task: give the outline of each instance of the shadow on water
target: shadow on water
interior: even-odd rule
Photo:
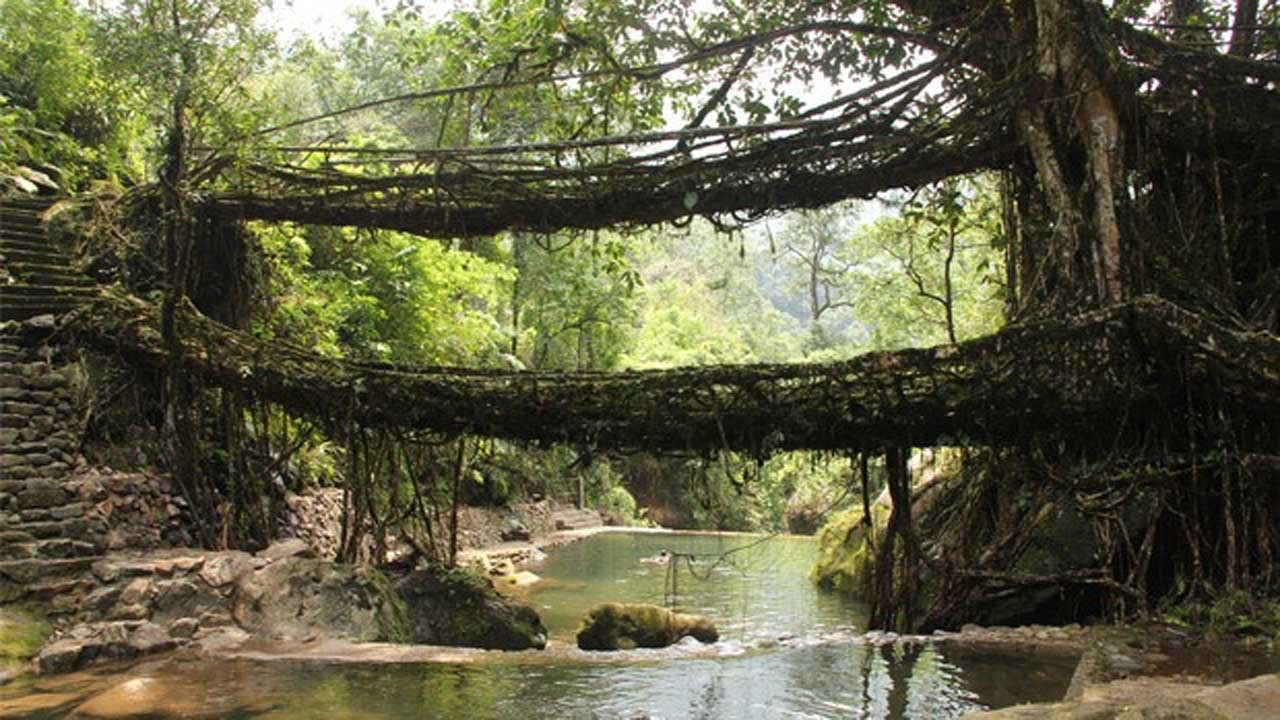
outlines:
[[[681,609],[711,615],[721,626],[727,640],[711,648],[699,648],[691,639],[673,649],[621,653],[607,659],[565,645],[585,608],[605,600],[662,602],[664,567],[639,562],[664,548],[708,558],[742,543],[744,538],[609,534],[555,551],[538,572],[552,580],[528,596],[544,615],[558,647],[545,653],[482,653],[475,662],[389,664],[235,660],[173,660],[104,674],[71,676],[0,689],[0,718],[16,702],[61,693],[64,703],[18,717],[76,718],[74,707],[112,717],[312,719],[345,718],[460,718],[530,720],[541,718],[707,718],[862,718],[880,720],[955,718],[975,709],[1062,697],[1072,670],[1070,663],[991,655],[948,658],[945,650],[927,644],[874,646],[859,642],[853,630],[862,623],[858,606],[816,591],[805,577],[815,549],[809,539],[778,538],[713,571],[705,582],[682,582],[678,601]]]

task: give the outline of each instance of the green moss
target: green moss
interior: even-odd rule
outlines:
[[[0,671],[16,669],[38,653],[51,631],[51,627],[38,613],[24,608],[10,607],[0,607]]]
[[[861,597],[870,583],[875,561],[874,538],[881,537],[887,525],[891,509],[885,505],[876,504],[871,506],[872,519],[871,528],[873,532],[869,534],[861,507],[853,507],[837,513],[820,529],[817,537],[819,548],[817,560],[810,572],[810,579],[820,586],[856,597]]]
[[[1280,599],[1256,596],[1245,592],[1236,592],[1214,599],[1196,599],[1161,608],[1159,619],[1170,624],[1212,634],[1223,635],[1280,638]]]
[[[632,649],[638,647],[659,648],[668,646],[689,635],[704,643],[716,642],[719,638],[718,631],[712,622],[704,616],[675,613],[655,605],[635,603],[605,603],[593,607],[584,618],[577,634],[577,644],[581,650],[611,650]]]
[[[394,585],[386,575],[377,569],[368,568],[369,584],[379,599],[377,621],[381,638],[388,642],[405,643],[412,642],[412,634],[405,604],[395,590]]]
[[[510,650],[545,647],[546,630],[535,610],[528,606],[499,596],[488,579],[471,571],[461,569],[443,570],[417,571],[397,581],[396,590],[404,610],[406,631],[413,642]]]

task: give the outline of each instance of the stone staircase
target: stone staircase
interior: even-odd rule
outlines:
[[[64,313],[78,306],[83,299],[95,293],[94,282],[90,277],[74,270],[68,255],[49,241],[41,216],[55,200],[45,198],[26,198],[0,200],[0,321],[23,320],[42,315]]]
[[[54,200],[32,198],[0,200],[0,602],[32,601],[56,605],[56,598],[83,589],[83,572],[104,552],[103,529],[86,518],[89,498],[81,497],[76,484],[67,480],[78,461],[77,416],[69,389],[68,375],[53,363],[55,353],[42,342],[55,325],[55,316],[72,309],[95,291],[93,279],[74,270],[67,254],[49,242],[41,217]]]
[[[599,512],[588,509],[569,509],[556,512],[552,517],[555,530],[576,530],[597,527],[603,524]]]

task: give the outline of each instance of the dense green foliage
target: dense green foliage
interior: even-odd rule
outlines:
[[[970,337],[994,329],[1001,315],[1000,276],[1003,247],[990,178],[975,178],[882,205],[848,206],[784,218],[728,234],[700,221],[682,229],[658,228],[622,235],[508,236],[450,244],[393,232],[262,224],[249,227],[250,266],[258,278],[251,315],[253,332],[329,355],[371,361],[534,369],[600,370],[829,359],[871,350],[948,341],[948,308],[956,337]],[[305,36],[282,48],[261,22],[262,2],[148,2],[82,7],[65,0],[4,0],[0,13],[0,172],[17,179],[45,171],[70,189],[98,180],[128,185],[153,176],[164,156],[170,99],[182,92],[194,147],[252,147],[252,130],[395,95],[454,85],[503,81],[530,73],[589,73],[603,62],[639,67],[672,59],[658,40],[685,48],[680,29],[661,8],[587,3],[573,10],[538,2],[492,2],[427,20],[413,4],[354,15],[350,31],[329,41]],[[432,98],[329,120],[326,131],[338,144],[424,147],[532,140],[663,127],[672,112],[696,115],[716,74],[712,63],[691,65],[686,76],[659,84],[644,76],[587,77],[570,93],[544,86]],[[849,500],[847,459],[781,455],[758,467],[754,459],[728,456],[661,463],[684,523],[728,529],[785,529],[789,502],[805,515]],[[574,499],[580,475],[587,500],[626,520],[644,515],[626,489],[625,463],[570,449],[537,450],[483,442],[474,453],[463,495],[474,502],[502,502],[533,491]],[[284,466],[290,483],[337,482],[344,473],[341,447],[301,433]],[[795,96],[749,90],[715,110],[720,121],[756,121],[797,106]],[[828,78],[854,67],[877,71],[892,58],[885,45],[866,56],[826,50]],[[727,38],[765,20],[763,14],[734,19],[712,13],[700,20],[707,38]],[[606,36],[616,26],[643,28],[650,38]],[[247,426],[248,437],[267,432],[273,420],[260,418]],[[301,142],[307,134],[296,128],[281,137]],[[646,12],[660,19],[655,26],[637,24]],[[322,155],[304,161],[322,168]]]

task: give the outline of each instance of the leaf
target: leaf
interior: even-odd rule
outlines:
[[[698,201],[698,196],[697,191],[690,191],[686,192],[683,198],[683,203],[686,209],[691,211],[696,205]]]

